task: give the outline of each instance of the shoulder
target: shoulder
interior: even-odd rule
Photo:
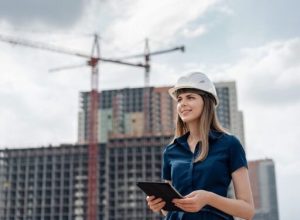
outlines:
[[[172,143],[171,143],[163,148],[163,157],[164,163],[168,163],[166,162],[169,161],[172,154],[172,153],[176,147],[176,144],[173,140]]]
[[[228,135],[228,140],[227,149],[230,155],[235,158],[240,157],[244,158],[245,156],[246,158],[246,153],[244,148],[239,140],[236,136],[232,135]]]
[[[225,140],[227,142],[231,144],[237,145],[235,144],[240,144],[240,142],[238,138],[234,135],[229,133],[224,133],[223,137]]]
[[[165,146],[164,145],[163,153],[167,153],[173,150],[174,150],[174,147],[175,149],[177,145],[176,140],[175,138],[171,143]]]
[[[235,135],[227,133],[223,133],[222,138],[221,136],[222,144],[223,144],[228,148],[230,149],[228,150],[233,150],[239,148],[243,148],[241,143],[237,137]]]

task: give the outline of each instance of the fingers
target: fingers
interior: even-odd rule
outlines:
[[[150,201],[154,199],[156,197],[152,196],[147,196],[146,199],[148,201]]]
[[[193,203],[193,205],[181,204],[175,204],[175,206],[187,212],[197,212],[198,210],[197,205],[196,207]]]
[[[150,209],[154,211],[154,212],[158,212],[164,207],[166,203],[165,202],[161,200],[161,201],[155,204],[148,204]]]
[[[160,198],[156,198],[153,196],[147,196],[146,199],[148,203],[149,208],[153,211],[155,212],[159,212],[165,205],[166,204],[165,201],[164,201]]]
[[[172,202],[176,204],[181,204],[185,205],[185,204],[189,205],[190,204],[194,204],[195,203],[194,199],[190,198],[185,198],[183,199],[173,199]]]
[[[184,197],[185,198],[190,198],[195,196],[196,194],[196,192],[194,191]]]

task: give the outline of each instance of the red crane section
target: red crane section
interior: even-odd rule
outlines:
[[[100,54],[100,49],[97,35],[95,35],[94,42],[92,50],[92,57],[88,63],[92,67],[91,84],[90,100],[89,127],[89,134],[88,139],[89,143],[88,148],[88,195],[87,216],[87,220],[97,220],[97,202],[99,185],[98,180],[98,156],[100,152],[98,152],[98,100],[98,65]],[[95,54],[97,58],[94,58]]]

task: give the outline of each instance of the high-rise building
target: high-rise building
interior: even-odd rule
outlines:
[[[87,191],[88,149],[86,145],[62,145],[59,147],[47,147],[20,149],[8,149],[0,150],[0,172],[1,186],[0,193],[1,197],[0,216],[0,220],[82,220],[86,219],[87,203]],[[105,192],[106,166],[105,161],[106,149],[103,145],[99,145],[99,163],[98,176],[99,184],[98,199],[99,197],[98,212],[99,220],[104,218],[104,213],[106,202]]]
[[[47,147],[20,149],[0,150],[0,196],[0,220],[86,220],[87,202],[88,153],[86,145],[62,145],[58,147]],[[99,145],[98,199],[98,220],[136,220],[141,219],[150,220],[157,220],[162,217],[151,212],[147,206],[144,193],[136,187],[136,182],[144,180],[155,181],[161,180],[161,160],[163,147],[171,141],[172,136],[144,136],[135,138],[121,135],[112,140],[108,140],[106,144]]]
[[[269,159],[261,160],[250,161],[248,165],[249,165],[249,174],[253,195],[256,213],[253,219],[256,220],[278,220],[279,218],[277,196],[276,179],[275,172],[275,168],[273,160]]]
[[[223,127],[224,127],[233,134],[237,136],[241,142],[244,147],[245,145],[244,131],[243,118],[243,114],[242,112],[238,110],[238,103],[237,96],[236,83],[233,81],[230,81],[226,82],[219,82],[215,83],[216,88],[218,96],[220,103],[218,107],[217,106],[217,111],[218,117]]]
[[[151,134],[156,134],[167,135],[174,134],[174,127],[176,115],[176,102],[169,96],[168,91],[169,87],[151,87],[149,88],[128,88],[116,90],[106,90],[99,93],[99,109],[98,113],[99,121],[98,138],[101,143],[105,143],[110,135],[121,134],[131,135],[136,137],[144,135],[144,128],[147,123]],[[235,82],[220,82],[215,83],[220,103],[217,109],[217,114],[222,125],[230,132],[236,135],[244,146],[245,145],[243,127],[243,117],[242,112],[238,110],[236,86]],[[78,118],[78,143],[87,143],[89,118],[88,116],[89,102],[89,92],[82,92],[80,95],[80,108]],[[146,118],[144,110],[145,96],[146,89],[149,89],[149,98],[150,102]]]

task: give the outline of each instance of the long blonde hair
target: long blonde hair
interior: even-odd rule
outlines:
[[[203,108],[201,115],[201,117],[199,117],[199,131],[202,137],[202,144],[201,153],[196,157],[195,162],[201,161],[205,160],[208,154],[209,148],[209,140],[208,142],[209,135],[209,131],[212,130],[227,133],[223,127],[221,125],[219,121],[216,113],[216,109],[215,105],[216,101],[212,95],[206,92],[197,89],[193,89],[185,88],[184,89],[180,89],[176,91],[176,96],[177,96],[183,93],[189,93],[187,92],[194,93],[200,95],[203,99],[204,103]],[[182,121],[178,114],[177,114],[175,134],[175,138],[179,137],[183,135],[189,131],[189,129],[186,123]]]

